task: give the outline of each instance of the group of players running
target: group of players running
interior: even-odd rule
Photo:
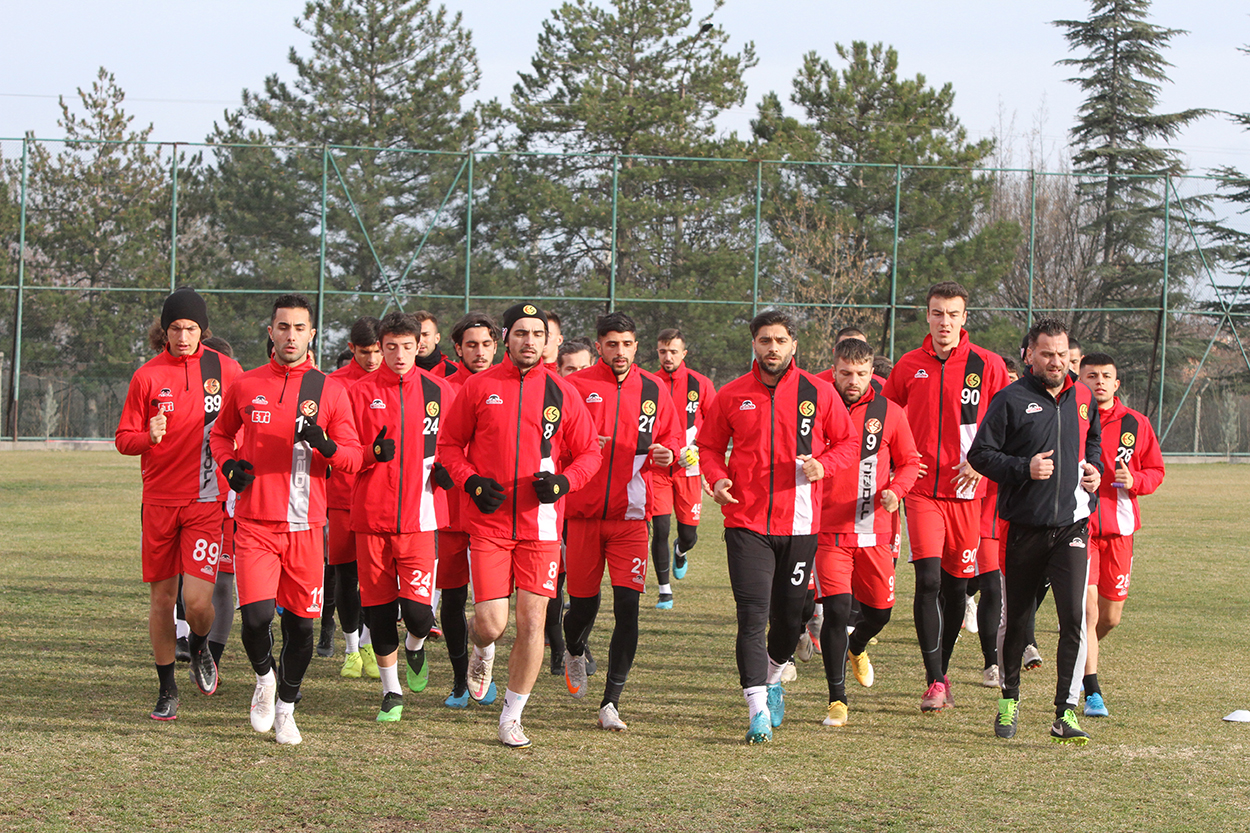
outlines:
[[[595,343],[561,338],[558,317],[530,303],[514,304],[500,319],[469,312],[450,331],[459,363],[442,355],[435,316],[396,312],[355,322],[342,368],[326,375],[311,358],[314,312],[301,295],[282,295],[272,304],[270,362],[244,373],[223,341],[209,337],[205,300],[189,288],[172,292],[151,335],[158,353],[133,376],[115,441],[121,453],[143,456],[142,573],[151,590],[149,628],[160,686],[153,719],[176,719],[174,607],[181,595],[192,681],[210,695],[238,599],[244,647],[256,675],[249,722],[284,745],[301,742],[293,714],[330,587],[346,639],[343,675],[382,680],[381,723],[402,719],[398,655],[402,619],[407,686],[418,693],[428,685],[426,646],[439,614],[454,679],[447,708],[495,702],[495,643],[505,631],[515,590],[515,630],[497,736],[509,748],[530,746],[520,719],[543,663],[545,634],[572,697],[584,698],[593,662],[586,643],[598,613],[605,569],[612,588],[613,624],[598,726],[624,731],[619,704],[638,645],[640,598],[647,584],[649,531],[661,610],[674,606],[672,579],[686,576],[704,492],[722,507],[729,574],[737,612],[736,659],[749,714],[747,742],[768,741],[785,716],[783,680],[793,660],[821,651],[829,692],[825,726],[847,723],[846,665],[863,687],[875,681],[867,647],[891,617],[903,505],[916,579],[914,618],[926,676],[924,713],[954,706],[947,670],[974,579],[987,686],[1002,687],[993,727],[1000,738],[1016,734],[1021,668],[1040,661],[1030,629],[1041,592],[1049,581],[1060,622],[1053,740],[1085,743],[1075,713],[1083,687],[1086,715],[1108,715],[1097,680],[1097,641],[1118,623],[1129,584],[1138,495],[1151,493],[1163,479],[1163,463],[1148,420],[1119,401],[1116,362],[1100,352],[1075,361],[1063,323],[1043,318],[1026,335],[1019,382],[1004,358],[971,344],[966,331],[968,293],[954,282],[931,286],[925,304],[930,334],[890,370],[857,329],[839,333],[831,368],[815,376],[797,367],[795,321],[784,311],[761,312],[751,322],[752,371],[714,391],[711,381],[686,367],[686,338],[675,328],[657,334],[658,373],[637,366],[638,327],[624,312],[599,317]],[[277,615],[284,642],[275,660],[271,625]]]

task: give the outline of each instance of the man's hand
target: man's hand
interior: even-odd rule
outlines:
[[[160,443],[167,430],[168,421],[164,412],[160,412],[149,420],[149,437],[151,445],[156,445]]]
[[[327,459],[331,458],[337,450],[337,445],[313,419],[303,416],[303,424],[296,436],[296,441],[303,441]]]
[[[601,435],[597,437],[599,448],[602,449],[611,439],[610,437]]]
[[[896,512],[900,505],[900,499],[894,492],[888,489],[883,489],[880,494],[880,499],[881,505],[888,513],[892,513]]]
[[[917,479],[921,479],[926,475],[928,470],[928,465],[921,461],[918,464],[918,472]]]
[[[1131,490],[1134,483],[1134,477],[1124,461],[1118,461],[1115,470],[1115,478],[1113,484],[1116,487]]]
[[[1096,492],[1100,484],[1101,475],[1098,469],[1087,462],[1082,461],[1081,465],[1084,473],[1081,479],[1081,485],[1087,492],[1092,493]]]
[[[569,493],[569,481],[565,476],[546,471],[534,472],[533,486],[538,496],[539,502],[545,504],[552,504]]]
[[[1038,480],[1045,480],[1050,478],[1054,470],[1054,465],[1053,461],[1049,459],[1054,453],[1053,449],[1033,456],[1030,460],[1029,470],[1031,479]]]
[[[454,488],[454,481],[449,472],[442,464],[435,462],[432,469],[432,478],[436,486],[446,491],[448,491]]]
[[[221,470],[230,488],[240,495],[256,478],[256,475],[252,474],[253,466],[250,462],[241,459],[237,461],[228,460],[221,466]]]
[[[729,491],[733,484],[732,480],[726,478],[722,478],[715,483],[712,490],[712,495],[716,503],[723,506],[730,504],[737,504],[740,502],[732,496]]]
[[[372,445],[372,452],[374,457],[377,462],[388,462],[395,458],[395,440],[386,438],[387,427],[383,426]]]
[[[956,491],[963,491],[966,489],[974,489],[982,478],[982,475],[974,470],[965,459],[953,468],[957,473],[953,480]]]
[[[803,462],[802,471],[809,482],[816,482],[824,478],[824,468],[821,463],[810,455],[798,455],[798,459]]]
[[[505,495],[503,487],[495,480],[478,475],[473,475],[467,479],[464,488],[479,510],[484,514],[492,514],[502,505]]]
[[[649,447],[651,458],[656,465],[663,466],[668,466],[673,463],[675,456],[673,452],[660,444],[656,443]]]

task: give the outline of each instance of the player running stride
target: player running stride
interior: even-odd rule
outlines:
[[[667,393],[683,415],[684,441],[673,464],[652,474],[653,493],[649,513],[652,525],[651,553],[659,586],[657,609],[672,609],[673,598],[670,576],[681,581],[688,571],[688,556],[696,543],[703,493],[695,437],[704,420],[714,395],[713,385],[707,377],[689,369],[685,363],[687,348],[684,336],[679,329],[664,329],[657,336],[657,351],[660,367],[659,377],[665,384]],[[672,546],[670,568],[670,516],[676,514],[677,536]]]
[[[236,507],[236,572],[242,624],[242,641],[257,678],[249,721],[256,732],[274,730],[278,744],[298,744],[303,740],[294,720],[294,709],[314,648],[314,621],[320,617],[323,594],[327,464],[351,473],[359,469],[362,454],[344,387],[317,369],[308,349],[315,334],[311,306],[305,296],[290,294],[275,299],[268,332],[275,348],[269,363],[243,374],[227,392],[210,437],[212,452],[231,488],[239,495]],[[281,623],[283,646],[278,664],[273,660],[271,626],[278,603],[282,606]]]
[[[520,720],[543,659],[543,632],[548,598],[554,597],[560,561],[561,499],[588,482],[602,460],[591,421],[575,390],[541,363],[547,339],[546,316],[536,305],[525,303],[508,308],[503,317],[504,344],[509,361],[474,375],[465,382],[450,411],[439,437],[438,458],[472,500],[463,520],[470,531],[471,569],[476,608],[467,630],[474,647],[469,669],[469,695],[479,701],[486,695],[493,678],[494,644],[507,626],[510,596],[515,585],[517,634],[509,661],[509,681],[499,722],[499,741],[513,749],[531,746]],[[559,471],[557,463],[566,453],[571,460]]]
[[[564,665],[567,690],[577,699],[585,697],[587,684],[585,641],[599,611],[601,584],[605,567],[609,571],[613,594],[614,628],[610,644],[604,696],[599,707],[598,727],[618,731],[627,728],[619,713],[620,698],[637,650],[639,598],[645,587],[647,558],[647,510],[651,497],[651,473],[668,467],[683,439],[676,409],[660,379],[640,369],[634,362],[638,347],[636,324],[628,315],[616,311],[598,318],[596,347],[601,360],[567,380],[576,389],[592,419],[604,461],[588,484],[571,495],[566,508],[567,524],[566,569],[570,608],[564,619],[565,642]]]
[[[723,509],[729,574],[737,611],[736,661],[749,714],[748,743],[767,742],[785,717],[781,675],[797,645],[804,624],[802,616],[821,520],[821,492],[818,484],[827,473],[854,466],[855,439],[850,419],[832,386],[799,369],[794,361],[796,325],[790,315],[779,310],[758,314],[750,323],[755,359],[751,372],[726,384],[717,394],[697,437],[700,460],[715,500]],[[732,441],[732,454],[725,460]]]
[[[223,537],[224,504],[228,489],[209,450],[208,436],[221,410],[223,391],[243,373],[238,363],[200,344],[208,328],[207,307],[202,297],[189,287],[172,292],[163,304],[160,322],[160,353],[142,366],[132,377],[115,436],[116,448],[124,455],[141,456],[143,491],[141,511],[143,580],[149,584],[149,631],[158,677],[158,699],[150,717],[166,722],[177,718],[178,690],[175,678],[175,647],[174,608],[181,574],[189,636],[192,680],[203,693],[212,694],[217,688],[217,665],[206,643],[214,621],[213,593]]]

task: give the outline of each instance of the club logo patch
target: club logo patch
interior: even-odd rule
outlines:
[[[816,409],[814,403],[809,400],[805,400],[800,404],[799,409],[800,414],[805,417],[812,417]]]
[[[921,368],[922,369],[918,369],[914,377],[915,378],[922,379],[920,378],[926,379],[930,377],[925,369]]]
[[[1073,539],[1070,543],[1070,547],[1081,548],[1087,548],[1084,540],[1078,537]]]
[[[870,418],[865,424],[866,431],[870,434],[877,434],[881,432],[882,428],[882,423],[877,418]]]
[[[268,405],[267,398],[262,394],[258,394],[252,401],[252,405]]]
[[[312,400],[305,400],[300,405],[300,412],[307,418],[315,417],[318,412],[318,406],[316,402]]]
[[[378,410],[386,408],[386,404],[379,398],[375,398],[369,405],[370,409]]]
[[[1040,413],[1043,409],[1041,405],[1037,403],[1030,403],[1025,410],[1026,414]]]
[[[527,304],[522,308],[522,312],[527,315],[533,315],[537,314],[537,309],[534,305]]]
[[[647,416],[651,416],[655,414],[656,408],[656,403],[652,400],[647,400],[642,403],[641,410]]]
[[[425,409],[428,416],[435,417],[439,414],[439,403],[435,401],[431,401],[426,404]]]
[[[1135,437],[1132,433],[1126,432],[1121,435],[1121,445],[1128,447],[1132,447],[1135,443]]]
[[[690,402],[694,402],[698,401],[699,397],[699,391],[688,391],[688,399]]]
[[[172,392],[170,388],[162,388],[159,393],[158,397],[168,398],[172,397]]]
[[[210,378],[204,381],[204,389],[207,394],[211,395],[215,395],[220,392],[221,388],[220,382],[215,378]]]
[[[547,422],[554,423],[558,421],[560,417],[560,410],[555,406],[553,405],[546,408],[543,413],[543,417]]]
[[[968,373],[965,379],[965,385],[969,388],[975,388],[979,386],[981,382],[981,379],[979,375],[975,373]]]
[[[496,405],[502,405],[503,401],[497,394],[492,394],[485,399],[485,404]]]
[[[597,403],[602,403],[602,397],[598,393],[592,392],[586,397],[585,401],[592,404]]]
[[[755,404],[751,400],[747,399],[740,404],[739,410],[742,411],[755,410],[756,408]]]
[[[1084,403],[1081,403],[1078,409],[1079,417],[1083,420],[1088,420],[1088,405]]]

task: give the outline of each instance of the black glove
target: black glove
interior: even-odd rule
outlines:
[[[387,427],[383,426],[379,433],[373,442],[372,448],[372,452],[377,462],[387,462],[395,458],[395,440],[385,438]]]
[[[533,486],[538,496],[540,503],[547,504],[552,504],[567,494],[569,490],[569,481],[565,476],[547,472],[536,472],[534,476]]]
[[[241,493],[256,479],[256,475],[252,474],[253,465],[245,460],[229,460],[221,466],[221,470],[227,481],[229,487],[237,493]]]
[[[464,488],[478,508],[484,514],[491,514],[501,506],[504,500],[504,491],[502,485],[492,479],[475,475],[467,479]]]
[[[454,482],[449,472],[441,463],[434,462],[432,473],[435,485],[444,490],[451,490],[454,486]]]
[[[296,440],[303,441],[327,459],[333,456],[337,450],[337,445],[331,440],[323,429],[311,418],[304,417],[303,427],[296,433]]]

